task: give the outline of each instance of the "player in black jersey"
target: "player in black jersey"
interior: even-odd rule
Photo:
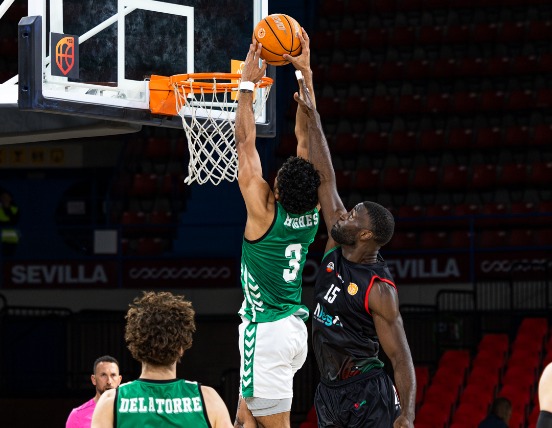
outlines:
[[[302,98],[296,93],[294,97],[309,118],[309,151],[312,162],[320,174],[321,182],[318,192],[321,209],[327,228],[331,233],[316,281],[313,320],[313,345],[321,376],[315,397],[315,404],[319,427],[354,428],[414,428],[416,384],[413,363],[403,326],[396,287],[385,263],[379,254],[379,249],[391,239],[394,229],[394,218],[387,209],[373,202],[362,202],[347,212],[337,192],[335,177],[328,145],[323,132],[320,117],[308,94],[308,90],[303,85]],[[383,362],[378,358],[380,346],[391,361],[397,392],[391,380],[383,370]]]

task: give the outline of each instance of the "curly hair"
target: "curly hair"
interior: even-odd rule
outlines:
[[[196,329],[194,320],[195,312],[191,303],[182,296],[174,295],[169,292],[144,292],[142,297],[135,298],[126,315],[125,340],[132,355],[138,361],[158,366],[170,365],[179,360],[183,352],[192,346],[192,336]]]
[[[320,179],[318,171],[314,168],[313,164],[307,160],[300,157],[292,156],[286,160],[278,172],[277,179],[278,200],[286,211],[292,214],[302,214],[315,208],[318,203],[318,188],[320,185]]]
[[[366,201],[362,203],[366,209],[371,220],[375,242],[379,245],[382,246],[386,245],[392,238],[394,231],[395,222],[392,213],[384,207],[374,202]]]

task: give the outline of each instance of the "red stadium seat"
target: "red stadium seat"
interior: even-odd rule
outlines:
[[[360,143],[360,135],[355,133],[338,133],[332,141],[331,148],[331,153],[337,155],[354,156],[358,155],[358,150]]]
[[[429,249],[440,249],[447,248],[451,247],[450,242],[450,236],[448,232],[442,231],[425,231],[420,233],[420,243],[421,247]]]
[[[472,167],[471,182],[471,187],[476,190],[485,190],[494,188],[496,184],[497,174],[496,168],[494,164],[477,164]]]
[[[411,218],[420,217],[424,214],[424,210],[422,206],[420,205],[401,205],[398,210],[397,213],[397,217],[402,218]]]
[[[510,233],[509,245],[515,247],[527,247],[533,244],[534,235],[534,231],[529,229],[512,229]]]
[[[387,116],[393,114],[395,106],[395,100],[393,96],[387,95],[376,95],[372,98],[370,107],[369,114],[375,116]]]
[[[435,184],[439,182],[439,170],[436,166],[428,165],[420,165],[415,169],[412,181],[412,188],[418,190],[429,190],[435,188]]]
[[[530,145],[539,146],[544,146],[552,144],[552,124],[545,123],[547,124],[542,124],[536,125],[534,129],[533,138],[529,142]]]
[[[359,62],[354,68],[352,77],[353,81],[361,83],[369,82],[377,78],[378,70],[378,66],[376,62],[372,61],[370,62]]]
[[[505,108],[511,110],[524,110],[534,108],[535,104],[536,97],[534,92],[530,90],[518,90],[510,92]]]
[[[470,39],[474,44],[483,43],[494,42],[496,39],[498,31],[498,26],[494,23],[475,23],[472,28]]]
[[[497,127],[490,127],[486,128],[479,128],[477,131],[475,144],[477,149],[493,149],[502,147],[502,132],[501,128]]]
[[[366,116],[369,109],[369,99],[365,97],[361,96],[357,96],[353,97],[349,97],[345,100],[344,107],[345,118],[355,120],[363,120]]]
[[[505,43],[513,42],[517,42],[524,39],[526,31],[526,27],[525,22],[517,21],[506,21],[501,23],[498,34],[497,41]]]
[[[159,160],[163,160],[168,159],[171,153],[171,141],[167,138],[161,138],[151,137],[147,139],[144,155],[152,161]]]
[[[405,78],[412,79],[422,79],[426,78],[430,76],[431,72],[432,63],[428,60],[424,59],[414,59],[405,64]]]
[[[443,170],[441,180],[439,185],[442,189],[449,190],[464,190],[467,188],[468,180],[468,168],[464,165],[446,165],[441,169]]]
[[[402,78],[405,70],[405,66],[404,62],[400,61],[396,61],[390,60],[391,61],[386,61],[381,64],[378,71],[378,78],[384,80],[397,80]]]
[[[419,146],[421,150],[432,152],[439,150],[443,150],[446,146],[446,135],[443,129],[428,129],[420,132],[420,142]]]
[[[419,44],[437,45],[441,43],[443,36],[444,32],[445,32],[443,27],[438,25],[433,26],[423,26],[419,28],[418,32],[418,36],[417,40]]]
[[[380,175],[381,171],[375,167],[371,169],[365,169],[357,170],[356,177],[353,184],[353,188],[359,190],[374,190],[379,187],[380,179]]]
[[[490,90],[482,92],[480,102],[480,109],[483,111],[501,111],[504,107],[505,102],[506,98],[504,92],[495,90]]]
[[[499,57],[492,57],[487,60],[487,73],[489,76],[508,75],[510,72],[511,58],[507,56],[501,56]]]
[[[548,20],[530,20],[527,25],[528,25],[526,36],[529,41],[545,40],[549,40],[552,35],[552,21]]]
[[[469,77],[473,77],[482,76],[486,74],[487,69],[487,65],[485,59],[477,57],[475,58],[468,57],[460,60],[458,73],[462,76]]]
[[[422,109],[423,103],[423,99],[421,95],[417,94],[402,94],[398,99],[396,109],[397,113],[402,114],[418,114]]]
[[[458,231],[456,230],[451,232],[450,243],[451,243],[451,247],[457,249],[462,250],[466,250],[470,247],[472,239],[472,235],[469,231],[460,230]]]
[[[460,113],[473,113],[479,109],[480,97],[478,93],[471,91],[465,92],[459,92],[453,95],[453,111]]]
[[[490,350],[504,355],[508,352],[510,343],[509,344],[509,339],[507,334],[497,333],[484,334],[478,345],[478,351],[485,350]]]
[[[465,24],[449,24],[446,29],[443,36],[443,41],[448,44],[461,43],[467,43],[469,40],[471,32],[471,28]]]
[[[545,187],[549,187],[552,182],[552,162],[538,162],[531,165],[530,166],[529,174],[527,179],[528,183],[533,185]]]
[[[417,149],[418,141],[417,134],[412,131],[403,130],[405,131],[394,131],[391,135],[389,146],[389,150],[393,153],[398,154],[403,154],[415,151]]]
[[[379,132],[369,132],[365,133],[363,138],[360,144],[360,151],[368,153],[377,152],[386,152],[388,148],[389,142],[389,134],[385,132]]]
[[[413,26],[399,26],[394,28],[390,36],[389,43],[392,46],[406,46],[414,44],[416,40],[416,28]]]
[[[481,247],[488,248],[494,248],[503,247],[507,246],[509,238],[508,232],[504,230],[485,230],[481,232],[480,237],[479,243]]]
[[[132,186],[131,184],[130,194],[134,196],[141,197],[152,197],[155,193],[157,189],[157,174],[144,174],[138,173],[133,176]]]
[[[383,176],[382,187],[387,191],[406,191],[409,186],[410,175],[410,171],[408,168],[400,167],[389,167],[384,169]]]
[[[379,28],[373,27],[375,28],[367,28],[366,33],[364,39],[364,47],[369,48],[377,48],[379,49],[387,44],[389,35],[387,28]],[[365,3],[365,0],[356,0],[360,2]]]
[[[441,114],[446,113],[450,110],[451,106],[451,98],[450,94],[446,93],[429,93],[426,97],[426,101],[425,110],[428,112]]]
[[[539,107],[544,108],[548,108],[552,107],[552,89],[550,88],[541,88],[537,90],[536,99],[536,106]]]
[[[472,128],[453,128],[449,131],[448,142],[448,146],[452,149],[465,150],[469,150],[473,148],[474,140],[474,134]]]
[[[487,416],[487,411],[476,403],[468,402],[461,402],[454,413],[452,418],[453,422],[458,422],[467,423],[476,428],[481,421]]]
[[[513,58],[510,69],[512,73],[517,74],[521,74],[523,75],[537,73],[539,66],[539,58],[535,55],[521,55]]]
[[[419,247],[418,240],[418,235],[413,232],[395,232],[393,237],[387,246],[389,249],[396,250],[416,249]]]
[[[159,238],[139,238],[136,249],[136,254],[140,256],[154,256],[162,254],[165,248],[166,242]]]
[[[501,166],[500,171],[497,177],[497,184],[504,187],[508,188],[514,186],[522,187],[525,183],[527,178],[527,165],[520,163],[508,163]]]
[[[465,403],[471,403],[475,405],[485,412],[488,412],[490,406],[493,399],[493,389],[489,388],[482,388],[477,384],[472,384],[468,383],[462,392],[459,401],[460,404]]]

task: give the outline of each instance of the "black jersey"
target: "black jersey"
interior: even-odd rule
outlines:
[[[341,247],[336,247],[328,252],[323,259],[315,284],[313,321],[312,326],[314,351],[322,379],[331,382],[345,379],[376,367],[382,367],[383,363],[378,358],[379,344],[373,319],[369,311],[368,298],[371,287],[376,280],[385,282],[396,288],[391,274],[385,262],[378,255],[378,262],[371,264],[361,264],[350,262],[343,257]]]

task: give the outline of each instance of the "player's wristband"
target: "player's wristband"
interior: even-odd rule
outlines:
[[[241,81],[239,85],[239,91],[242,92],[253,92],[255,85],[253,82],[249,81]]]
[[[300,72],[300,70],[296,70],[295,73],[296,77],[298,81],[304,78],[303,77],[301,70]]]

